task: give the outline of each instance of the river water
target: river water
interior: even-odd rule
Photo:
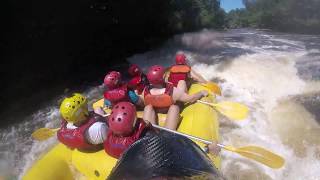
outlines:
[[[176,52],[181,51],[185,52],[193,68],[209,80],[217,82],[222,88],[223,96],[217,99],[240,102],[247,105],[250,109],[250,115],[246,120],[239,122],[232,121],[220,115],[220,125],[221,143],[236,146],[254,145],[263,147],[283,156],[286,160],[285,166],[277,171],[227,151],[222,151],[222,166],[221,170],[226,179],[235,180],[285,179],[296,180],[313,180],[320,179],[320,81],[320,36],[285,34],[262,30],[242,29],[221,32],[206,30],[178,35],[171,39],[161,47],[152,51],[132,56],[127,60],[138,64],[145,69],[149,66],[155,64],[170,65]],[[31,166],[35,159],[47,151],[58,141],[55,137],[45,142],[37,142],[30,139],[30,134],[36,129],[42,127],[57,127],[59,123],[58,106],[62,96],[23,120],[20,123],[5,129],[1,129],[0,136],[0,175],[19,179],[24,172]],[[84,93],[94,102],[101,97],[102,87],[89,87]]]

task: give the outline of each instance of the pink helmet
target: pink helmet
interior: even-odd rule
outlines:
[[[135,125],[136,119],[136,109],[134,105],[132,103],[128,102],[118,102],[113,108],[111,112],[111,114],[108,121],[110,130],[114,133],[118,135],[124,135],[124,136],[129,134],[132,132]]]
[[[153,65],[155,66],[150,67],[148,73],[147,72],[147,77],[150,83],[150,84],[155,85],[160,85],[164,83],[166,81],[164,80],[165,68],[163,66],[157,65]]]
[[[121,80],[121,76],[120,72],[114,71],[109,72],[105,77],[104,80],[104,85],[111,89],[112,89],[116,87],[120,84]]]

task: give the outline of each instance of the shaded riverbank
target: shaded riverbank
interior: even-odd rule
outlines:
[[[1,128],[17,122],[44,106],[54,98],[65,93],[78,90],[83,91],[86,87],[100,84],[106,72],[112,69],[125,70],[128,65],[126,58],[132,54],[146,51],[155,48],[170,36],[172,32],[166,31],[149,31],[153,29],[142,27],[149,24],[142,20],[128,23],[128,17],[124,17],[119,23],[115,18],[117,12],[107,12],[103,9],[108,6],[108,2],[86,1],[70,1],[66,2],[58,1],[41,2],[41,1],[24,2],[14,1],[9,2],[6,11],[10,16],[4,22],[3,34],[1,45],[3,50],[0,69],[2,87],[0,91],[0,114],[4,120],[0,123]],[[131,10],[132,14],[140,9]],[[156,28],[159,24],[152,27]]]
[[[2,11],[4,15],[0,45],[3,50],[0,69],[2,86],[0,90],[0,106],[5,108],[0,108],[0,114],[5,120],[0,123],[0,127],[4,127],[15,122],[19,122],[21,118],[40,108],[52,98],[65,93],[65,89],[70,89],[70,91],[79,90],[90,85],[95,85],[99,84],[108,70],[113,69],[126,69],[127,64],[126,58],[131,55],[155,49],[174,34],[199,29],[205,27],[221,27],[223,15],[221,11],[219,1],[213,0],[169,1],[155,0],[157,1],[142,0],[138,2],[127,0],[112,1],[104,0],[72,0],[68,1],[54,0],[45,1],[37,0],[15,0],[4,2]]]

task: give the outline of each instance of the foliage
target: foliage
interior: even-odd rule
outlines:
[[[227,16],[228,26],[232,28],[243,27],[252,27],[267,28],[284,31],[288,31],[310,33],[320,33],[320,11],[319,13],[320,1],[318,0],[243,0],[246,9],[239,9],[230,11]]]
[[[224,23],[222,19],[224,14],[222,13],[220,8],[220,4],[218,0],[173,0],[165,1],[161,0],[162,3],[165,4],[164,9],[162,9],[163,14],[156,19],[161,19],[166,24],[165,28],[171,32],[179,32],[190,31],[206,27],[221,27]]]

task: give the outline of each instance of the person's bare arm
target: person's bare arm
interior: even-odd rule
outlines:
[[[177,101],[186,102],[184,103],[188,102],[192,103],[208,95],[208,92],[204,90],[194,94],[190,95],[183,91],[179,89],[175,88],[174,93],[174,100]]]
[[[198,82],[203,83],[207,83],[207,80],[206,80],[199,74],[193,70],[191,69],[190,75],[192,79]]]

